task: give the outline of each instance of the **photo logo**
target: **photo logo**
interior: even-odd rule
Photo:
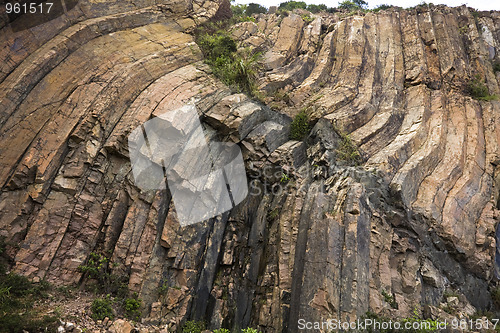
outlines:
[[[18,32],[35,27],[53,20],[63,15],[73,9],[78,4],[79,0],[6,0],[4,1],[0,1],[0,12],[3,12],[7,14],[7,24],[9,24],[13,32]]]
[[[128,138],[130,158],[132,166],[132,170],[136,185],[143,190],[151,190],[166,189],[165,178],[166,178],[180,224],[184,226],[203,221],[228,211],[245,199],[248,193],[246,172],[241,151],[235,143],[207,142],[196,108],[192,103],[177,109],[163,114],[146,122],[132,131]]]

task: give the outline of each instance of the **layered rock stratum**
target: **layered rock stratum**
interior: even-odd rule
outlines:
[[[0,231],[11,242],[7,252],[15,259],[14,272],[60,285],[81,284],[83,277],[80,267],[94,251],[109,255],[112,273],[125,277],[129,288],[144,300],[144,319],[174,328],[189,320],[205,320],[210,328],[252,326],[266,332],[297,331],[297,320],[320,321],[326,318],[355,320],[369,311],[393,318],[407,316],[417,307],[435,316],[447,316],[440,308],[447,291],[458,293],[464,314],[494,307],[490,293],[498,278],[495,229],[500,215],[500,101],[477,101],[468,95],[466,85],[479,73],[492,95],[499,94],[500,73],[493,71],[493,64],[500,59],[500,12],[477,12],[467,7],[423,6],[406,10],[390,10],[351,16],[340,14],[260,14],[254,22],[244,22],[231,27],[234,38],[263,52],[263,68],[257,81],[263,102],[233,91],[217,79],[206,64],[192,34],[195,27],[215,15],[220,4],[209,1],[142,1],[136,2],[81,0],[71,11],[49,22],[15,33],[3,22],[0,38]],[[238,143],[243,152],[251,194],[232,211],[204,222],[181,228],[168,191],[143,191],[135,185],[128,153],[127,135],[143,122],[190,102],[196,104],[209,139]],[[289,140],[290,122],[304,108],[311,116],[312,131],[303,142]],[[348,133],[363,155],[360,165],[351,165],[340,158],[341,132]],[[160,296],[160,287],[167,285],[166,295]]]

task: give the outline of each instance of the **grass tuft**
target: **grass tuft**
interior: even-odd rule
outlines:
[[[236,43],[226,30],[218,30],[213,33],[207,31],[199,30],[196,41],[202,52],[205,58],[205,62],[211,67],[215,75],[227,85],[239,92],[244,92],[252,96],[256,95],[256,90],[255,80],[259,66],[258,62],[261,56],[260,52],[254,52],[248,48],[239,50]]]
[[[289,134],[290,139],[295,140],[301,141],[302,140],[309,134],[310,128],[309,122],[309,118],[305,110],[302,110],[300,113],[295,116],[291,124],[290,131],[290,136]]]

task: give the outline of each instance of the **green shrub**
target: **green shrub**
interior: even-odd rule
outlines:
[[[285,183],[289,181],[290,179],[289,177],[286,173],[282,173],[282,175],[280,179],[281,184],[282,183]]]
[[[19,297],[25,296],[31,293],[32,289],[32,284],[29,279],[24,276],[12,273],[10,273],[3,276],[0,282],[0,289],[4,290],[4,295],[7,294],[8,296]]]
[[[310,130],[309,119],[309,118],[304,109],[300,113],[295,116],[291,124],[290,129],[290,136],[289,134],[290,139],[299,141],[304,139],[308,134]]]
[[[184,325],[182,329],[182,332],[185,333],[200,333],[205,330],[205,323],[201,321],[187,321]]]
[[[168,292],[169,288],[168,283],[167,281],[163,281],[162,285],[158,288],[158,291],[160,296],[166,296]]]
[[[308,24],[311,23],[314,19],[308,15],[301,15],[302,20],[306,23],[304,24]]]
[[[500,286],[498,286],[494,288],[490,291],[490,294],[494,303],[498,306],[500,307]]]
[[[220,31],[216,34],[212,35],[207,34],[198,39],[198,44],[204,55],[208,60],[212,62],[216,61],[220,57],[225,57],[230,58],[237,50],[237,46],[235,41],[225,32]]]
[[[140,309],[142,305],[142,300],[138,298],[137,292],[133,294],[135,295],[131,298],[128,298],[124,300],[124,304],[123,305],[125,312],[125,316],[130,319],[135,320],[139,320],[141,316],[141,312]]]
[[[254,17],[247,16],[242,16],[239,18],[239,22],[254,22],[255,24],[256,20]]]
[[[259,331],[253,328],[247,327],[249,328],[243,329],[240,331],[243,333],[260,333]]]
[[[398,305],[396,301],[395,300],[393,295],[388,293],[384,290],[383,289],[381,293],[384,298],[385,301],[394,309],[398,309]]]
[[[21,333],[26,331],[31,333],[38,332],[56,332],[59,321],[57,317],[48,315],[45,315],[38,319],[38,314],[33,313],[31,310],[25,311],[23,308],[23,311],[19,313],[11,313],[4,316],[0,316],[0,332]]]
[[[476,75],[472,81],[468,84],[467,89],[467,90],[471,97],[478,100],[483,100],[488,101],[497,99],[497,95],[490,95],[488,89],[480,75]]]
[[[247,5],[243,4],[239,4],[237,5],[231,5],[231,9],[233,13],[233,16],[244,16],[246,11]]]
[[[247,6],[245,13],[248,16],[252,16],[253,14],[266,13],[267,13],[267,9],[261,5],[256,3],[249,3]]]
[[[255,3],[251,3],[247,4],[232,5],[231,8],[233,15],[237,20],[235,21],[251,21],[255,22],[255,19],[251,16],[254,14],[267,13],[267,8],[259,4]],[[229,20],[228,25],[236,22]]]
[[[380,4],[382,5],[379,5],[371,11],[376,12],[378,12],[382,10],[386,10],[393,7],[391,6],[393,5],[384,4]]]
[[[109,259],[102,255],[94,252],[91,252],[87,261],[87,264],[79,266],[79,270],[90,278],[96,279],[100,279],[106,269]]]
[[[307,9],[307,5],[305,2],[301,1],[287,1],[280,4],[278,8],[280,10],[282,10],[291,11],[298,8],[299,9]]]
[[[105,320],[103,319],[107,317],[112,320],[114,316],[112,308],[111,303],[110,295],[108,295],[104,298],[97,298],[92,302],[91,307],[92,314],[91,316],[95,321],[100,320]]]
[[[91,252],[85,265],[78,266],[79,271],[85,274],[87,277],[96,281],[94,285],[93,292],[99,293],[112,294],[122,298],[128,294],[128,288],[126,283],[129,277],[125,276],[119,276],[111,273],[111,270],[109,266],[109,259],[103,255],[95,252]]]
[[[255,79],[258,67],[258,61],[261,55],[260,53],[251,52],[248,48],[238,52],[236,43],[231,37],[227,31],[220,30],[212,34],[204,33],[197,37],[197,42],[205,58],[205,62],[210,65],[215,75],[225,83],[239,92],[245,92],[251,95],[255,95]]]
[[[309,4],[306,9],[312,13],[317,13],[323,11],[327,12],[328,8],[326,5],[322,4],[317,5],[315,4]]]
[[[341,139],[339,146],[336,151],[338,159],[342,160],[355,165],[359,165],[362,160],[361,155],[355,143],[351,139],[349,135],[341,130],[336,126],[334,126],[334,129],[340,137]]]
[[[41,316],[35,308],[35,301],[45,297],[45,291],[49,289],[50,285],[45,281],[38,283],[33,283],[23,276],[12,273],[6,274],[3,271],[0,275],[0,332],[20,332],[27,331],[32,332],[55,331],[59,319],[54,316]]]
[[[212,332],[215,333],[230,333],[230,330],[229,329],[221,328],[220,329],[216,329]]]
[[[494,63],[493,64],[493,69],[495,73],[498,72],[500,72],[500,62],[496,62]]]
[[[484,82],[479,75],[476,75],[472,81],[470,82],[468,87],[470,92],[471,96],[475,98],[479,98],[487,96],[489,93],[489,91],[487,87],[484,83]]]
[[[366,1],[362,0],[345,0],[339,3],[339,7],[340,9],[349,10],[358,10],[366,8],[366,7],[368,4]]]

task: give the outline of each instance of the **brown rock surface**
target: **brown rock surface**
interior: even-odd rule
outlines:
[[[0,42],[0,114],[0,234],[16,245],[8,249],[15,259],[15,272],[61,285],[83,282],[79,268],[93,251],[107,254],[111,270],[126,280],[129,289],[143,298],[145,319],[173,330],[187,320],[207,320],[208,328],[253,326],[265,332],[296,331],[298,318],[316,322],[329,317],[353,320],[369,311],[392,317],[409,316],[415,307],[430,306],[432,316],[439,314],[446,290],[454,288],[468,308],[487,310],[493,305],[489,292],[500,272],[495,263],[496,229],[500,215],[500,101],[475,101],[464,89],[476,73],[483,76],[491,94],[499,94],[500,73],[493,71],[492,63],[500,61],[499,12],[474,14],[470,8],[434,6],[350,16],[318,13],[309,24],[295,12],[282,19],[278,14],[259,15],[255,22],[238,23],[231,33],[245,44],[262,48],[264,69],[257,80],[265,103],[232,92],[212,75],[191,35],[192,27],[215,14],[219,4],[209,1],[142,1],[136,2],[83,0],[70,12],[43,25],[15,33],[3,26]],[[209,140],[236,142],[242,149],[248,173],[250,196],[229,213],[197,224],[180,228],[169,192],[142,191],[134,183],[128,153],[127,135],[140,124],[188,102],[196,103]],[[291,118],[304,108],[311,115],[313,130],[304,142],[288,140]],[[355,167],[340,159],[341,131],[349,134],[362,153],[363,163]],[[131,330],[129,322],[114,322],[115,332]],[[392,295],[397,307],[381,293]]]

